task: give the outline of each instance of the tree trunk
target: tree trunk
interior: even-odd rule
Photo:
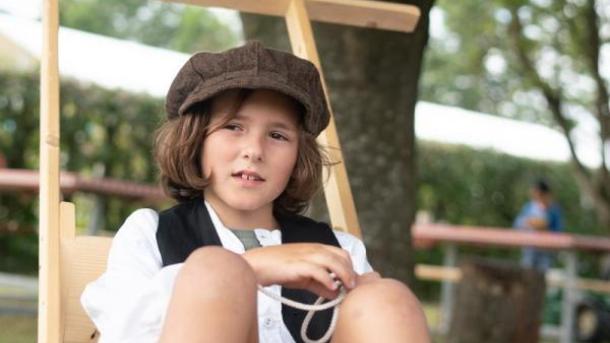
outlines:
[[[416,32],[408,34],[319,23],[312,23],[314,34],[329,92],[348,174],[369,258],[373,267],[385,276],[397,278],[406,282],[412,281],[414,265],[410,231],[416,209],[414,112],[418,94],[418,86],[423,54],[428,38],[428,14],[434,1],[411,1],[420,7],[422,14]],[[245,36],[249,39],[258,39],[268,46],[291,51],[284,19],[262,17],[242,14]],[[328,220],[324,202],[317,198],[312,209],[312,216]]]
[[[479,342],[510,343],[514,342],[527,343],[533,343],[538,342],[540,321],[545,292],[545,283],[544,274],[533,269],[526,269],[503,262],[494,262],[479,260],[461,265],[462,280],[459,285],[448,338],[448,343],[475,343]]]

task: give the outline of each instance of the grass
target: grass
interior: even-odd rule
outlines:
[[[28,316],[0,315],[0,339],[0,343],[32,343],[37,341],[37,317]]]

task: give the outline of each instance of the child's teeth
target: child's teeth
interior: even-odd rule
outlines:
[[[251,175],[241,174],[241,178],[244,180],[250,180],[255,181],[253,180],[258,180],[255,176]]]

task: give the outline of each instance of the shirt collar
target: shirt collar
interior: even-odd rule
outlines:
[[[204,200],[205,205],[207,209],[213,224],[224,247],[236,253],[242,253],[245,251],[242,243],[232,231],[225,226],[210,203]],[[277,244],[281,241],[281,230],[276,229],[272,230],[261,228],[255,228],[254,231],[259,239],[268,237],[272,238],[273,242]],[[264,245],[267,245],[267,242],[260,242]]]

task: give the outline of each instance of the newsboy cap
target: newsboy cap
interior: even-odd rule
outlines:
[[[330,116],[327,103],[324,94],[318,70],[313,63],[289,53],[264,47],[259,41],[249,41],[245,45],[218,53],[199,52],[194,55],[188,60],[178,73],[171,85],[166,98],[166,110],[169,120],[184,114],[194,105],[207,100],[225,90],[237,88],[260,89],[268,89],[280,92],[293,98],[303,105],[305,111],[303,121],[305,130],[317,136],[328,125]]]

